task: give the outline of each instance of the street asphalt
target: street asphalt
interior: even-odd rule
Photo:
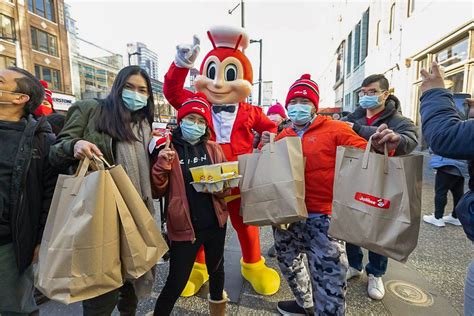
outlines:
[[[446,316],[463,315],[463,298],[464,280],[468,264],[473,258],[473,245],[466,237],[461,227],[448,225],[442,229],[422,222],[420,230],[418,245],[406,264],[401,264],[390,259],[387,274],[383,277],[387,296],[381,301],[374,301],[367,297],[367,279],[365,275],[349,281],[347,297],[347,315],[413,315]],[[249,284],[241,279],[238,262],[239,254],[234,231],[229,224],[226,252],[226,284],[232,284],[232,289],[226,289],[237,295],[238,302],[229,303],[226,315],[278,315],[276,305],[279,300],[291,300],[292,295],[286,283],[283,279],[278,293],[272,296],[261,296],[256,294]],[[178,299],[172,315],[208,315],[207,292],[205,285],[195,297]],[[165,262],[157,265],[157,275],[153,293],[149,298],[140,302],[137,315],[152,315],[154,303],[166,279],[169,264]],[[427,165],[425,158],[424,178],[421,215],[432,213],[434,203],[433,172]],[[81,303],[67,306],[51,301],[40,306],[40,315],[82,315]],[[276,259],[267,257],[267,251],[273,242],[271,229],[267,227],[261,230],[262,251],[268,265],[278,270]],[[453,209],[451,200],[445,210]],[[114,315],[120,315],[115,310]],[[239,284],[243,284],[241,290]]]

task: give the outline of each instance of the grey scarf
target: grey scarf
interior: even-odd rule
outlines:
[[[148,152],[148,145],[151,139],[151,128],[147,122],[143,121],[137,124],[132,124],[132,131],[139,141],[127,142],[117,142],[116,147],[116,164],[122,165],[152,215],[155,213],[151,191],[150,164]],[[142,299],[148,297],[151,293],[154,281],[154,269],[152,269],[136,280],[126,280],[133,284],[137,298]]]
[[[127,142],[117,142],[116,147],[116,164],[122,165],[133,184],[141,196],[151,214],[155,213],[152,196],[150,174],[150,162],[147,149],[151,138],[151,127],[144,121],[137,124],[132,124],[132,131],[139,141]]]

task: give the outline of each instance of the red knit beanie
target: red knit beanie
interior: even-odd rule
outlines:
[[[267,112],[267,116],[274,114],[279,114],[282,118],[286,119],[287,117],[284,108],[280,103],[273,104],[275,105],[270,106]]]
[[[53,108],[52,91],[47,88],[49,87],[47,82],[43,80],[40,80],[40,83],[43,85],[45,93],[45,97],[44,99],[48,101],[51,105]]]
[[[294,84],[290,88],[286,99],[285,106],[287,108],[289,103],[293,98],[300,97],[307,98],[313,102],[318,111],[319,99],[319,88],[316,82],[312,81],[310,74],[303,74],[300,79],[296,80]]]
[[[211,118],[210,105],[206,98],[205,94],[198,92],[192,97],[187,99],[177,111],[177,119],[178,125],[183,118],[189,114],[194,113],[198,114],[204,117],[209,127],[211,124]]]

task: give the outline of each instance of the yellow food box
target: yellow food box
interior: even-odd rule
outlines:
[[[222,180],[221,167],[221,165],[220,164],[216,164],[214,165],[208,165],[204,166],[204,170],[205,180],[207,182],[213,182]]]
[[[238,161],[234,161],[232,162],[226,162],[221,164],[222,170],[222,172],[226,174],[229,173],[234,173],[234,174],[236,177],[239,173],[238,166]]]
[[[200,166],[198,167],[194,167],[189,169],[191,172],[193,179],[194,182],[204,182],[206,181],[205,166]]]

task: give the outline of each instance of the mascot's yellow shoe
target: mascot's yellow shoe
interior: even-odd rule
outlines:
[[[274,269],[270,268],[265,265],[265,259],[262,257],[260,261],[250,264],[243,262],[243,259],[241,259],[241,272],[244,278],[251,284],[253,288],[258,294],[265,295],[272,295],[276,293],[279,289],[280,283],[280,276]]]
[[[194,296],[207,281],[208,281],[209,277],[206,265],[201,263],[195,262],[189,278],[186,285],[185,289],[182,291],[181,296],[184,297],[189,297]]]

